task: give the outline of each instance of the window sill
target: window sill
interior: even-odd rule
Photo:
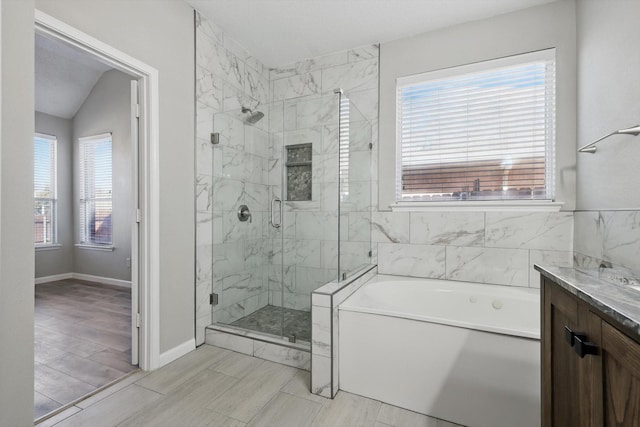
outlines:
[[[559,212],[564,203],[544,200],[529,201],[516,201],[511,200],[507,201],[474,201],[458,202],[454,201],[448,202],[423,202],[419,201],[405,202],[397,202],[389,206],[393,212],[418,212],[441,211],[479,211],[483,212],[490,211],[499,211],[503,212],[508,211],[547,212]]]
[[[75,244],[75,247],[79,249],[87,250],[100,251],[112,251],[115,249],[113,245],[102,245],[80,244]]]
[[[63,246],[60,244],[47,244],[43,245],[38,245],[34,246],[34,248],[36,252],[43,251],[57,250],[61,248]]]

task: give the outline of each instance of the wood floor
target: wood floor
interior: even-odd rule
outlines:
[[[75,400],[121,377],[138,368],[130,364],[131,344],[131,306],[130,289],[77,280],[64,280],[35,285],[35,397],[35,419]]]
[[[333,401],[309,393],[310,376],[308,372],[211,346],[204,345],[161,369],[150,373],[138,371],[120,382],[41,423],[39,427],[93,427],[132,426],[174,427],[217,426],[234,427],[251,426],[303,427],[307,426],[350,427],[366,426],[377,427],[455,427],[456,425],[341,391]]]

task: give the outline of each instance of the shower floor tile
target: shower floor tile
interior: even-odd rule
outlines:
[[[281,320],[281,308],[276,306],[269,305],[260,309],[249,315],[230,323],[230,325],[250,330],[279,336],[281,332],[280,326]],[[311,333],[310,329],[311,323],[311,312],[284,308],[284,336],[286,337],[295,334],[298,341],[303,341],[310,342],[311,338]]]

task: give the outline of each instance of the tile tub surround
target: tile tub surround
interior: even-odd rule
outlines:
[[[618,211],[575,211],[575,267],[590,268],[596,268],[602,263],[620,269],[638,273],[640,269],[640,210],[622,210]]]
[[[533,270],[533,263],[542,262],[554,266],[573,266],[573,212],[542,213],[538,212],[373,212],[371,228],[380,274],[386,274],[465,281],[504,285],[539,287],[539,274]]]
[[[333,398],[339,390],[338,353],[339,331],[338,307],[342,302],[373,277],[377,274],[378,268],[374,266],[368,266],[357,272],[346,281],[329,283],[312,293],[312,332],[311,355],[311,392],[324,397]]]

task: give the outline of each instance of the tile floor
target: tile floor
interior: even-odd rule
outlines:
[[[35,285],[35,335],[34,350],[35,397],[34,413],[36,419],[91,392],[138,368],[130,364],[131,342],[131,305],[130,290],[126,288],[76,280],[64,280]]]
[[[456,425],[341,391],[333,401],[309,393],[309,373],[304,371],[204,344],[196,350],[156,371],[149,373],[138,371],[116,384],[38,425],[40,427],[83,427],[141,426],[168,427],[221,426],[230,427],[253,426],[302,427],[306,426],[351,427],[365,426],[378,427],[455,427]]]
[[[249,315],[237,320],[229,325],[235,326],[254,331],[280,336],[282,317],[281,308],[276,306],[268,305],[256,311]],[[284,336],[287,337],[295,333],[297,341],[311,342],[311,312],[284,308]]]

